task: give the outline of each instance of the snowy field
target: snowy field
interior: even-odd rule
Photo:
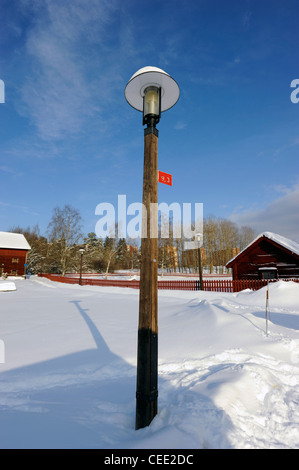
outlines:
[[[133,289],[60,284],[33,276],[25,281],[20,279],[0,281],[0,343],[2,347],[0,413],[0,448],[85,448],[118,449],[299,449],[299,284],[280,281],[270,286],[269,297],[270,318],[267,332],[265,319],[266,287],[255,292],[247,290],[236,294],[186,291],[159,291],[159,412],[149,427],[135,431],[136,354],[138,321],[138,291]]]

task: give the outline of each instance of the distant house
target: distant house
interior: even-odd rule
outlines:
[[[243,250],[226,264],[226,268],[232,268],[233,280],[245,279],[276,279],[299,278],[299,244],[280,235],[270,232],[265,232],[260,235]]]
[[[27,253],[31,248],[23,234],[7,232],[0,232],[0,274],[6,273],[9,275],[24,275],[26,268]]]

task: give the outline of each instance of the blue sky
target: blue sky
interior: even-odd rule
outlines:
[[[249,225],[259,232],[272,231],[299,241],[299,104],[291,101],[291,82],[299,77],[298,49],[299,31],[298,27],[299,13],[298,0],[201,0],[184,2],[171,0],[145,2],[141,0],[0,0],[0,78],[5,82],[5,103],[0,103],[0,230],[5,231],[16,225],[24,227],[39,225],[41,233],[45,233],[54,208],[69,204],[80,211],[84,224],[84,234],[94,231],[97,220],[95,209],[99,203],[108,202],[117,206],[118,195],[126,195],[128,204],[142,201],[143,155],[143,130],[141,114],[130,107],[123,96],[126,83],[138,69],[150,65],[162,68],[179,83],[180,99],[172,109],[164,113],[159,124],[159,169],[173,175],[173,187],[159,184],[159,202],[203,203],[204,216],[224,217],[242,225]]]

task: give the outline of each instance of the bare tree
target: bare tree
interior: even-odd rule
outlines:
[[[224,219],[220,219],[219,221],[218,258],[218,264],[223,274],[223,269],[226,264],[232,257],[233,250],[238,246],[238,240],[239,230],[236,224],[228,220]]]
[[[219,231],[218,222],[216,218],[211,216],[204,220],[204,229],[203,233],[204,247],[206,252],[207,260],[207,265],[208,263],[210,273],[214,272],[213,271],[213,267],[217,265],[216,256],[218,247]]]
[[[64,276],[72,261],[72,260],[76,246],[80,241],[82,239],[81,228],[82,219],[78,210],[75,209],[68,205],[65,205],[62,209],[58,207],[54,209],[52,218],[48,226],[48,232],[50,241],[52,244],[52,252],[59,262],[63,276]]]
[[[240,251],[241,251],[251,243],[257,235],[257,234],[251,227],[247,226],[242,226],[239,231],[239,247]]]
[[[119,246],[117,242],[117,239],[115,238],[106,237],[105,241],[104,242],[104,257],[106,264],[105,279],[107,279],[107,277],[112,259],[115,257],[119,250]]]

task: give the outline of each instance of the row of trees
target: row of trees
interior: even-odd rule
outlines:
[[[10,231],[23,233],[31,247],[27,260],[28,270],[33,273],[46,272],[58,273],[79,272],[81,255],[79,249],[84,249],[83,262],[83,272],[97,272],[106,273],[119,269],[127,270],[140,268],[140,243],[135,240],[120,238],[121,239],[107,237],[103,240],[97,237],[95,233],[89,233],[86,237],[82,233],[82,219],[80,213],[70,206],[66,205],[62,208],[55,208],[45,236],[41,235],[38,227],[24,229],[20,227],[12,227]],[[256,235],[250,227],[240,227],[228,220],[211,217],[204,220],[203,229],[203,247],[201,248],[202,262],[205,270],[209,272],[223,272],[228,261],[251,242]],[[159,267],[162,273],[166,271],[195,272],[198,268],[198,250],[184,251],[184,238],[174,238],[171,223],[168,238],[159,236],[158,242],[159,250]],[[161,236],[161,226],[159,232]]]
[[[242,250],[255,238],[256,234],[254,230],[247,226],[243,226],[240,228],[234,223],[226,219],[211,216],[203,220],[203,237],[201,251],[201,259],[205,272],[214,273],[221,273],[226,272],[225,266],[230,259],[236,255]],[[170,235],[168,239],[159,238],[159,263],[160,267],[164,267],[168,270],[173,270],[194,272],[198,270],[198,249],[188,250],[184,250],[185,242],[183,237],[174,239],[171,234],[174,231],[170,230]]]

